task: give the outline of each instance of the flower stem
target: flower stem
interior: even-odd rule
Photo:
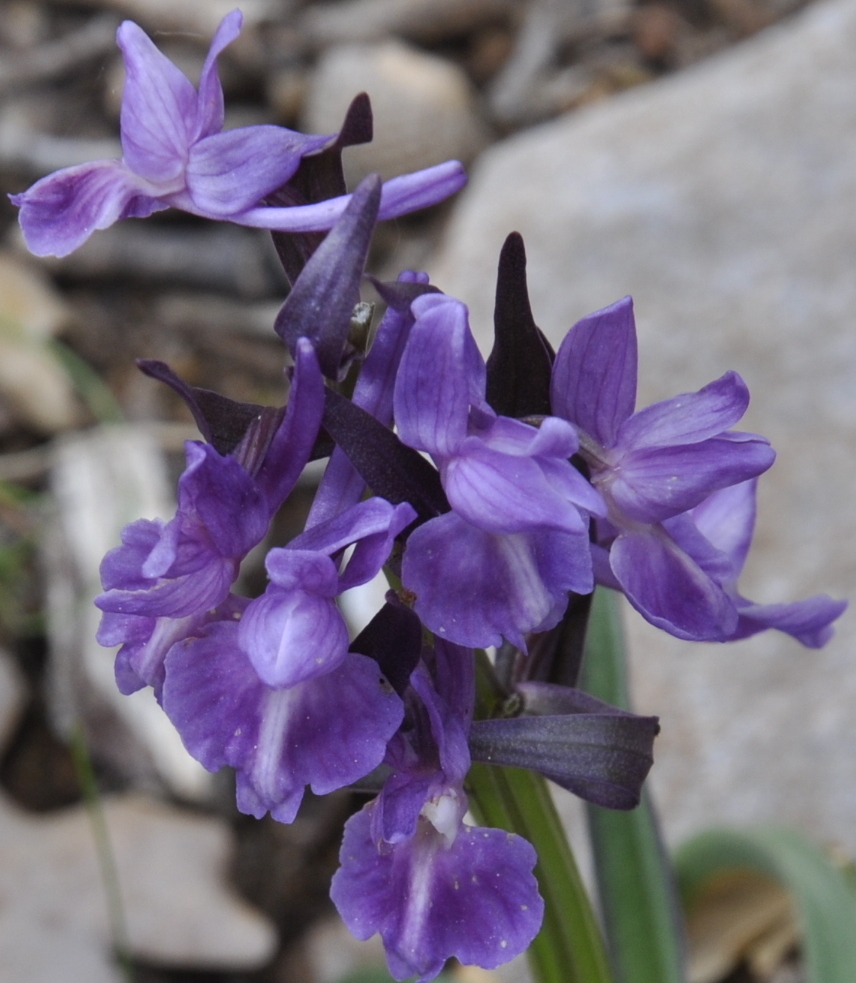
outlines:
[[[660,831],[652,799],[645,788],[640,805],[630,812],[611,811],[588,804],[587,814],[601,906],[614,974],[619,983],[685,983],[686,973],[682,918],[671,868]],[[623,633],[616,594],[599,587],[594,596],[581,684],[587,692],[620,708],[631,709]]]
[[[538,983],[612,983],[601,934],[546,781],[539,775],[520,769],[474,764],[467,779],[471,807],[479,822],[519,834],[533,844],[539,857],[535,872],[545,904],[544,924],[528,953],[533,974]],[[484,653],[478,653],[479,709],[488,713],[495,700],[496,684],[492,669]]]

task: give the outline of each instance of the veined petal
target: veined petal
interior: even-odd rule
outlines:
[[[272,690],[261,682],[237,642],[237,623],[233,621],[211,624],[199,637],[176,644],[167,658],[163,705],[191,754],[212,772],[227,764],[238,770],[238,807],[260,819],[268,810],[280,822],[292,822],[307,784],[318,794],[325,794],[362,778],[382,761],[387,742],[401,723],[404,707],[370,658],[352,654],[332,673],[289,689]]]
[[[697,641],[723,641],[731,635],[737,625],[737,611],[733,602],[720,585],[704,572],[668,535],[661,527],[654,526],[644,531],[620,534],[610,549],[611,567],[631,604],[651,623],[677,637]]]
[[[149,181],[168,185],[181,175],[187,159],[197,115],[197,93],[188,79],[154,44],[137,24],[125,20],[117,30],[117,42],[125,59],[126,77],[120,119],[122,148],[125,162],[132,171]]]
[[[161,538],[167,524],[162,520],[151,520],[141,519],[125,526],[121,532],[122,545],[110,550],[101,561],[100,572],[103,587],[107,591],[114,589],[135,590],[144,589],[151,581],[142,574],[142,566]]]
[[[168,579],[152,580],[144,589],[111,589],[97,596],[94,602],[101,610],[152,617],[184,618],[220,604],[227,595],[237,575],[238,562],[222,558],[212,551],[207,552],[199,551],[194,569]]]
[[[234,458],[219,454],[213,446],[195,441],[188,441],[185,446],[188,466],[179,481],[178,491],[179,513],[199,521],[207,531],[211,547],[223,556],[241,559],[265,536],[270,520],[270,514],[265,497],[254,481]]]
[[[788,634],[809,648],[821,648],[831,639],[833,632],[832,624],[847,608],[847,601],[835,601],[827,595],[818,595],[797,602],[766,605],[753,603],[739,597],[736,602],[739,615],[737,627],[728,641],[749,637],[761,631],[772,628]]]
[[[757,479],[753,479],[717,490],[692,511],[692,519],[701,534],[718,549],[730,557],[733,565],[735,579],[742,570],[750,547],[755,524]]]
[[[125,217],[144,217],[167,206],[150,195],[153,188],[117,160],[102,160],[63,169],[41,179],[25,192],[10,196],[11,202],[20,208],[19,221],[28,249],[37,256],[66,256],[81,245],[94,231],[106,228]]]
[[[431,980],[441,971],[446,960],[453,955],[464,963],[493,969],[526,949],[537,933],[543,916],[543,903],[532,871],[537,857],[529,842],[502,830],[462,826],[451,846],[424,818],[413,837],[380,854],[371,837],[371,804],[347,821],[340,857],[341,867],[332,880],[331,897],[352,934],[362,941],[379,931],[385,945],[391,975],[399,981],[417,973],[419,982]]]
[[[483,530],[494,533],[517,533],[539,528],[559,529],[572,533],[585,533],[587,525],[577,508],[563,497],[546,478],[538,462],[530,458],[503,454],[490,450],[478,437],[470,437],[463,442],[458,453],[448,460],[442,470],[444,488],[451,505],[465,520]]]
[[[318,433],[324,408],[324,383],[312,344],[306,339],[298,339],[294,351],[295,369],[288,403],[283,421],[272,439],[256,478],[258,485],[265,495],[272,515],[291,492],[309,458]]]
[[[294,547],[292,542],[288,548],[275,548],[270,550],[266,558],[265,565],[273,585],[284,590],[302,589],[327,598],[335,597],[338,592],[338,578],[336,565],[329,556],[313,549],[302,549]]]
[[[378,220],[388,220],[439,203],[463,187],[467,179],[462,165],[457,161],[449,161],[429,168],[391,179],[382,185]],[[284,207],[256,207],[238,215],[228,216],[231,221],[247,226],[289,232],[325,231],[332,227],[345,210],[351,196],[344,195],[307,205]]]
[[[766,471],[775,460],[775,453],[764,438],[735,441],[724,435],[692,444],[677,446],[655,446],[631,450],[622,457],[608,484],[609,493],[623,513],[640,522],[655,523],[692,509],[717,489],[741,483]]]
[[[545,630],[556,624],[566,608],[568,591],[590,593],[593,587],[588,538],[585,532],[576,535],[549,529],[511,535],[487,533],[466,522],[453,511],[427,522],[410,534],[402,564],[403,585],[416,594],[415,611],[434,634],[466,647],[500,645],[503,637],[524,648],[524,635],[533,630]]]
[[[540,458],[538,463],[546,479],[560,495],[579,508],[594,516],[605,518],[607,514],[607,506],[597,489],[574,467],[567,462],[550,459]]]
[[[353,578],[365,567],[364,573],[366,580],[371,579],[385,562],[393,538],[417,517],[415,511],[406,503],[394,506],[384,499],[373,497],[352,507],[334,518],[318,524],[307,530],[291,541],[286,551],[299,550],[320,551],[330,556],[355,542],[359,545],[349,564],[355,568],[346,578],[348,587],[339,586],[340,591],[366,581]],[[368,556],[358,557],[363,540],[367,542]]]
[[[633,413],[636,397],[637,359],[637,345],[632,298],[625,298],[582,319],[568,333],[560,347],[554,364],[551,387],[551,406],[555,414],[574,423],[603,446],[612,447],[616,441],[619,428]]]
[[[383,183],[378,220],[382,221],[428,207],[443,201],[461,189],[467,182],[467,176],[462,164],[454,159],[440,164],[393,178]]]
[[[719,435],[734,425],[744,414],[749,402],[748,388],[736,372],[728,372],[695,393],[683,394],[652,405],[635,414],[621,425],[617,437],[617,446],[636,449],[697,443]]]
[[[257,205],[263,197],[285,183],[296,171],[302,156],[320,149],[330,142],[331,137],[306,135],[281,127],[270,125],[256,125],[215,133],[200,140],[190,147],[185,174],[186,189],[199,213],[215,219],[229,218]]]
[[[372,415],[380,423],[387,427],[392,424],[394,384],[401,356],[414,320],[410,309],[398,310],[393,306],[389,306],[379,324],[375,338],[364,361],[353,392],[353,403]],[[307,519],[308,528],[338,514],[359,501],[365,487],[365,482],[342,448],[337,446],[330,458]],[[398,278],[399,283],[428,285],[428,274],[403,271]]]
[[[308,679],[328,674],[345,660],[348,647],[348,632],[342,616],[332,599],[301,589],[270,589],[265,594],[250,603],[239,625],[238,640],[263,683],[275,689],[291,687]]]
[[[222,129],[224,120],[224,105],[223,92],[217,70],[217,57],[240,33],[243,18],[240,10],[233,10],[224,17],[217,29],[201,72],[198,90],[196,116],[190,139],[194,141],[218,132]]]
[[[437,455],[447,455],[455,452],[467,433],[470,405],[484,403],[485,367],[469,328],[467,307],[460,302],[440,294],[425,294],[414,301],[412,307],[416,319],[402,357],[394,391],[394,415],[400,438],[406,445]]]
[[[578,451],[579,445],[576,429],[569,423],[557,417],[546,417],[537,428],[515,419],[499,416],[491,424],[487,430],[479,433],[479,437],[487,447],[505,454],[532,457],[569,458]]]

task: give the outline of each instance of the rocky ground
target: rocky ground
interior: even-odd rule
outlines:
[[[853,101],[854,0],[821,0],[803,12],[790,0],[341,0],[335,3],[246,0],[243,36],[220,58],[230,126],[268,121],[312,132],[335,131],[351,95],[367,89],[375,109],[375,143],[350,153],[349,178],[377,170],[387,177],[456,156],[472,167],[472,186],[456,201],[379,229],[371,266],[381,277],[424,266],[444,289],[470,303],[475,324],[488,325],[495,258],[504,234],[517,227],[527,240],[535,317],[554,340],[578,317],[632,291],[639,317],[646,401],[698,387],[731,367],[743,372],[755,397],[748,426],[771,437],[781,457],[762,499],[759,558],[748,573],[759,600],[788,599],[823,590],[844,597],[856,584],[852,553],[856,352],[852,329],[856,118]],[[80,746],[87,745],[117,857],[136,977],[142,983],[332,983],[378,953],[347,945],[325,898],[343,822],[357,803],[346,794],[309,802],[292,828],[236,815],[228,777],[211,778],[192,765],[152,704],[113,694],[109,656],[93,643],[98,562],[124,523],[143,514],[169,515],[182,442],[196,432],[178,400],[134,369],[135,357],[163,358],[188,380],[238,399],[272,403],[281,391],[283,357],[270,328],[286,285],[265,235],[169,213],[112,227],[64,260],[35,261],[24,253],[11,204],[0,199],[0,550],[0,737],[0,896],[0,957],[0,979],[33,983],[114,983],[124,977],[111,958],[105,884],[84,803]],[[664,640],[631,620],[640,707],[664,718],[655,784],[672,841],[711,821],[743,822],[780,818],[856,854],[853,766],[846,736],[856,690],[846,620],[836,643],[820,657],[769,638],[724,651]],[[137,20],[193,79],[228,3],[190,0],[5,0],[0,7],[0,188],[15,193],[57,167],[117,154],[122,67],[113,36],[122,17]],[[797,981],[798,969],[787,961],[791,938],[774,961],[735,968],[730,983]],[[283,533],[299,519],[303,495],[281,519]]]

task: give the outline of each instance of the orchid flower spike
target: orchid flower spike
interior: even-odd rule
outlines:
[[[224,100],[216,65],[218,55],[241,32],[242,14],[236,9],[224,17],[215,34],[201,73],[198,90],[133,21],[122,22],[116,36],[125,61],[126,77],[120,120],[123,158],[96,161],[66,168],[44,177],[25,192],[9,197],[20,210],[19,219],[27,246],[35,255],[67,256],[93,233],[127,217],[145,217],[171,206],[202,217],[284,232],[322,231],[331,228],[348,203],[350,195],[293,207],[266,207],[259,202],[290,181],[304,156],[323,150],[335,141],[336,136],[306,135],[274,125],[247,126],[223,132]],[[461,188],[467,179],[460,162],[452,161],[388,181],[382,190],[379,219],[390,218],[439,202]]]

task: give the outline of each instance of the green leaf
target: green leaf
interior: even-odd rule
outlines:
[[[588,805],[587,813],[602,912],[614,974],[619,983],[681,983],[686,978],[684,932],[671,869],[663,845],[650,796],[643,790],[641,805],[629,812],[619,812]],[[593,603],[581,683],[583,689],[601,700],[627,710],[631,709],[617,594],[598,587]]]
[[[786,888],[793,895],[803,936],[803,952],[810,983],[852,983],[856,978],[856,893],[845,872],[836,868],[819,849],[793,830],[772,826],[742,831],[715,828],[696,836],[679,849],[675,858],[679,887],[685,905],[689,905],[713,878],[727,871],[746,869],[768,876]]]

